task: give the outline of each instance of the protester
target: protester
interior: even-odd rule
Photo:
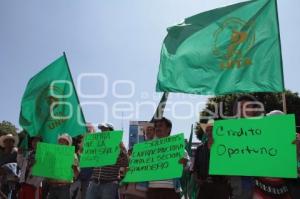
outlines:
[[[145,199],[146,197],[147,184],[145,183],[125,183],[127,184],[122,184],[119,189],[120,195],[120,199]],[[120,172],[120,177],[122,180],[126,173],[128,168],[124,169],[126,170]],[[129,160],[132,153],[132,149],[130,149],[128,150]]]
[[[166,199],[164,198],[173,199],[179,199],[180,197],[181,186],[180,183],[180,179],[168,179],[170,180],[154,181],[149,182],[149,185],[147,193],[147,198],[150,199]],[[163,118],[155,120],[154,122],[155,132],[155,137],[158,138],[164,138],[170,136],[172,127],[172,124],[170,120],[164,117]],[[186,169],[189,169],[189,164],[190,166],[188,154],[186,152],[184,158],[180,159],[180,163],[184,165]]]
[[[70,189],[71,199],[80,199],[81,193],[81,178],[80,174],[82,171],[82,169],[80,169],[80,171],[77,177],[73,183],[71,184]],[[80,158],[81,151],[82,149],[82,145],[83,135],[80,135],[73,138],[73,144],[72,144],[75,148],[75,152],[79,160]]]
[[[13,199],[17,199],[18,185],[19,178],[19,174],[17,166],[17,163],[9,163],[2,165],[0,168],[0,184],[1,188],[0,195],[3,195],[4,198]]]
[[[116,199],[118,196],[118,192],[120,179],[119,172],[121,167],[125,168],[128,167],[128,158],[127,151],[122,142],[120,145],[121,150],[120,154],[115,165],[94,168],[93,171],[92,177],[91,177],[86,196],[87,199],[103,199],[101,198],[110,199]],[[114,129],[113,125],[109,123],[103,123],[98,126],[102,133],[104,133],[108,131],[113,131]]]
[[[96,132],[96,131],[92,123],[87,123],[87,127],[88,133],[92,133]]]
[[[72,183],[71,192],[71,198],[74,199],[84,199],[86,198],[86,194],[89,183],[89,181],[92,175],[93,169],[94,168],[82,168],[81,167],[80,172],[74,184],[73,185]],[[77,136],[76,141],[74,144],[75,146],[76,153],[79,159],[83,151],[83,144],[85,135],[79,135],[81,136]],[[94,127],[91,123],[87,123],[87,128],[88,132],[86,133],[92,133],[96,132]]]
[[[238,97],[234,105],[233,110],[235,118],[249,118],[259,116],[263,116],[264,112],[264,108],[260,102],[254,97],[250,95],[244,95],[239,97]],[[230,177],[230,183],[232,190],[232,194],[231,199],[252,199],[253,195],[254,187],[254,181],[253,177],[248,177],[232,176],[234,177]]]
[[[40,199],[42,198],[41,193],[41,186],[43,178],[35,176],[32,176],[32,167],[35,163],[35,155],[37,144],[38,142],[42,141],[42,137],[37,136],[39,137],[32,137],[30,142],[31,146],[31,150],[27,153],[29,154],[23,152],[21,148],[19,148],[18,153],[17,160],[19,168],[21,168],[20,184],[19,199],[25,199],[29,198],[36,199]]]
[[[296,140],[292,143],[297,145],[297,152],[298,170],[298,178],[294,179],[290,179],[288,183],[288,186],[290,194],[292,199],[299,199],[300,197],[300,134],[298,133],[297,132],[296,139]]]
[[[274,199],[272,198],[281,199],[291,199],[291,197],[288,190],[287,182],[285,179],[279,178],[264,178],[260,177],[262,178],[256,178],[255,181],[255,187],[253,197],[253,199]],[[267,116],[279,115],[283,115],[284,113],[280,111],[276,110],[274,110],[267,114]]]
[[[205,131],[205,137],[208,139],[198,147],[195,154],[194,169],[193,169],[196,174],[198,185],[199,183],[199,192],[197,198],[200,199],[229,199],[230,193],[230,188],[228,183],[228,179],[224,176],[213,176],[209,175],[209,170],[210,150],[213,143],[212,131],[214,122],[213,120],[209,120],[206,126]]]
[[[73,181],[66,181],[60,180],[50,179],[48,180],[49,192],[47,198],[48,199],[70,199],[70,186]],[[71,146],[72,144],[72,138],[70,135],[66,134],[63,134],[58,137],[58,144],[62,145]],[[72,168],[74,173],[74,177],[75,179],[78,175],[79,173],[79,167],[78,160],[76,154],[74,154],[74,163],[72,166]]]
[[[122,186],[122,188],[121,192],[125,199],[142,199],[146,198],[147,195],[146,195],[148,188],[148,183],[144,182],[139,182],[141,183],[129,183],[125,185]],[[143,127],[143,129],[145,141],[151,141],[155,136],[155,132],[154,125],[153,123],[149,123]],[[128,151],[129,157],[131,154],[133,149],[130,149],[130,151]]]
[[[19,140],[17,135],[7,134],[6,135],[2,135],[0,138],[0,145],[2,148],[2,150],[0,150],[0,163],[1,171],[0,175],[1,181],[0,188],[1,194],[6,196],[9,199],[13,199],[17,198],[17,187],[18,177],[19,175],[17,169],[17,150],[16,146],[18,145]]]
[[[98,129],[102,131],[101,132],[113,131],[114,129],[113,124],[109,123],[104,123],[106,122],[102,123],[98,125]]]
[[[17,150],[16,146],[18,145],[19,140],[17,135],[7,134],[6,135],[2,135],[0,138],[0,146],[4,149],[0,150],[0,166],[1,166],[8,163],[16,163],[17,161]]]

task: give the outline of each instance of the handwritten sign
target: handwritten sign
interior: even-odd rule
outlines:
[[[176,178],[181,177],[183,169],[183,165],[178,162],[184,155],[184,147],[185,149],[184,140],[184,135],[182,134],[172,136],[168,137],[151,141],[135,144],[133,150],[132,154],[130,158],[129,168],[123,181],[124,182],[140,182],[147,181],[162,180]]]
[[[74,160],[75,146],[69,146],[53,144],[43,143],[39,142],[37,146],[36,157],[36,162],[32,169],[32,174],[35,176],[45,177],[53,179],[72,181],[73,177],[73,172],[72,165],[74,164]]]
[[[123,132],[121,131],[112,131],[108,132],[105,132],[88,134],[84,139],[83,149],[83,153],[80,159],[80,167],[84,168],[85,167],[98,167],[112,165],[116,164],[118,156],[119,156],[120,152],[120,144],[122,140]]]
[[[295,119],[294,115],[278,115],[276,116],[270,116],[262,118],[228,120],[216,121],[213,130],[214,143],[212,146],[210,156],[210,168],[209,173],[213,175],[227,175],[250,176],[276,177],[285,178],[293,178],[297,177],[296,145],[291,143],[295,138]]]

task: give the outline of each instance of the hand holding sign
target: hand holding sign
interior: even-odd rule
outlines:
[[[138,182],[169,179],[181,177],[183,169],[182,164],[178,162],[185,162],[182,158],[184,155],[184,137],[182,133],[177,135],[168,137],[151,141],[144,142],[139,144],[135,144],[133,150],[130,160],[129,168],[123,181],[126,182]]]
[[[300,144],[300,134],[298,133],[296,133],[296,139],[291,143],[294,144]]]
[[[188,161],[189,160],[185,158],[181,158],[179,161],[179,163],[183,165],[185,167],[187,165]]]

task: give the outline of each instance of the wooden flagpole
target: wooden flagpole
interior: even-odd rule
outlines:
[[[283,111],[286,115],[287,114],[287,110],[286,101],[286,96],[285,92],[282,92],[282,97]]]

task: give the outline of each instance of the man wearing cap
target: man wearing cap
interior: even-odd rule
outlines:
[[[128,157],[126,149],[122,143],[120,145],[121,149],[120,154],[118,158],[117,163],[114,165],[107,166],[94,168],[92,176],[90,180],[89,186],[87,192],[86,199],[116,199],[118,196],[118,190],[119,186],[120,178],[119,172],[121,167],[128,167]],[[101,131],[102,132],[104,133],[108,131],[113,131],[114,129],[113,125],[109,123],[103,123],[98,126],[98,127]]]
[[[228,181],[227,177],[221,176],[209,176],[209,168],[210,150],[213,143],[212,131],[214,122],[214,120],[209,120],[204,131],[206,139],[203,141],[202,145],[198,146],[195,155],[194,171],[196,175],[199,186],[199,192],[197,198],[200,199],[228,199],[230,192]]]
[[[101,132],[113,131],[114,129],[113,124],[109,123],[105,123],[107,122],[103,123],[102,123],[98,125],[98,129],[102,131]]]
[[[70,197],[70,186],[73,181],[66,181],[50,179],[48,180],[49,192],[47,198],[48,199],[69,199]],[[61,135],[58,138],[58,144],[62,145],[71,146],[72,144],[72,137],[66,133]],[[79,173],[79,169],[78,165],[79,165],[77,156],[78,155],[74,154],[74,163],[72,166],[72,167],[74,174],[74,178],[76,178],[77,177]]]

